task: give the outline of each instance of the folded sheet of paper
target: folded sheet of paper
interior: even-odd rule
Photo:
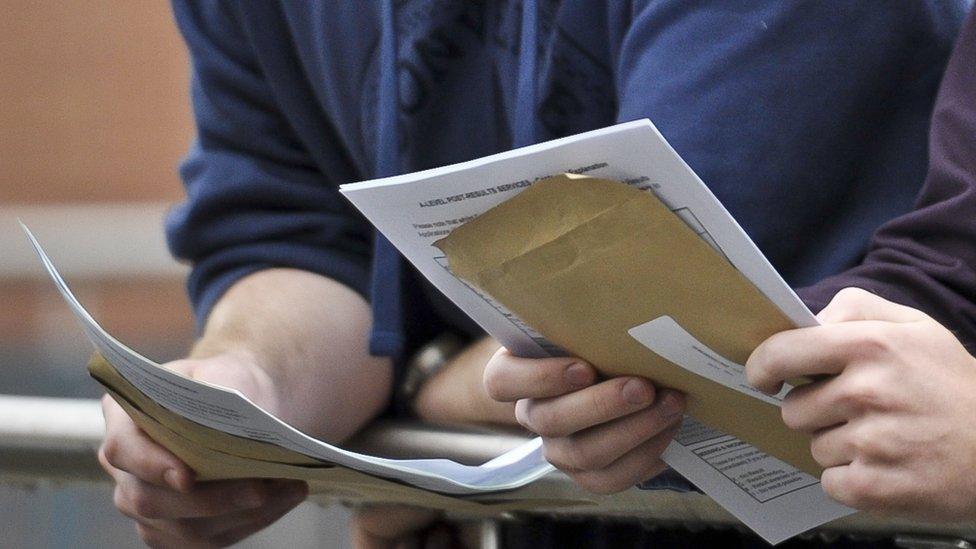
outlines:
[[[343,194],[441,291],[501,343],[520,356],[538,357],[571,353],[582,356],[607,374],[639,374],[689,393],[691,416],[663,457],[673,467],[772,544],[853,511],[826,498],[815,476],[820,471],[808,452],[808,440],[786,429],[779,418],[778,399],[757,393],[745,383],[741,364],[764,337],[794,326],[816,326],[816,320],[714,196],[647,119],[640,120],[442,168],[343,186]]]
[[[338,465],[382,478],[400,481],[422,488],[447,494],[466,494],[513,489],[527,484],[554,470],[541,456],[541,440],[534,439],[479,466],[468,466],[444,459],[387,459],[351,452],[310,437],[278,419],[252,402],[240,392],[188,378],[143,357],[116,340],[97,323],[74,296],[39,243],[25,226],[24,229],[47,271],[98,352],[127,385],[112,383],[111,371],[97,370],[91,372],[112,391],[145,412],[147,406],[158,405],[197,425],[209,427],[207,445],[221,444],[220,448],[232,454],[261,458],[270,461],[303,465]],[[259,446],[242,444],[229,437],[219,438],[220,433],[265,444]],[[188,423],[181,427],[192,428]]]

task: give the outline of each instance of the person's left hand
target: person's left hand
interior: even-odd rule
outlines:
[[[783,402],[782,415],[787,427],[812,434],[811,452],[815,460],[825,468],[821,479],[824,490],[837,501],[859,509],[880,511],[930,520],[973,520],[976,510],[976,361],[947,329],[922,312],[890,302],[862,290],[850,288],[841,291],[819,316],[824,326],[787,331],[771,337],[753,352],[746,366],[749,382],[759,389],[772,394],[778,392],[785,380],[812,375],[816,381],[793,389]]]
[[[658,389],[647,379],[634,376],[623,376],[600,381],[593,366],[578,358],[566,357],[537,359],[519,358],[503,348],[494,354],[485,369],[484,382],[488,395],[501,402],[516,402],[515,415],[521,425],[542,437],[545,458],[583,488],[593,493],[608,494],[625,490],[662,472],[666,468],[660,457],[680,427],[685,405],[684,395],[672,389]]]

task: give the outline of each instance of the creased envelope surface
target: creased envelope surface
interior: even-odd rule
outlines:
[[[653,195],[618,182],[566,174],[544,180],[457,229],[436,244],[447,255],[452,272],[490,295],[557,345],[585,359],[607,375],[641,375],[690,395],[688,413],[818,477],[821,469],[809,454],[809,439],[784,427],[777,407],[725,387],[668,362],[629,336],[628,329],[667,314],[702,342],[728,359],[744,364],[752,350],[772,334],[795,327],[763,294]]]

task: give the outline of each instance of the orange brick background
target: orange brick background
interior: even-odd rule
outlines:
[[[91,0],[75,2],[21,0],[3,3],[0,30],[0,208],[15,210],[20,206],[155,202],[176,202],[182,195],[176,168],[194,133],[188,97],[189,78],[186,51],[174,23],[168,2],[119,0]],[[169,359],[184,351],[192,337],[192,323],[180,276],[80,280],[65,273],[79,297],[108,329],[136,349],[149,348]],[[73,361],[80,334],[63,303],[38,268],[37,277],[0,278],[0,394],[23,385],[4,382],[27,357],[42,357],[58,348]],[[61,388],[37,388],[42,393],[61,394]],[[61,336],[75,346],[61,349]]]
[[[3,3],[3,15],[0,19],[0,123],[0,150],[0,204],[42,202],[176,200],[181,196],[174,169],[193,132],[187,98],[188,73],[184,48],[172,19],[168,1],[92,0],[73,2],[23,0]]]

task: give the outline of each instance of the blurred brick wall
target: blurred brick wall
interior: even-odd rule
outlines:
[[[81,2],[46,0],[0,0],[0,191],[0,210],[17,213],[17,207],[111,203],[176,202],[182,195],[176,168],[193,135],[188,95],[188,68],[185,49],[173,22],[168,1],[88,0]],[[170,355],[184,350],[193,330],[180,276],[75,278],[65,273],[81,300],[109,330],[138,350],[147,346]],[[39,277],[0,276],[0,351],[53,345],[53,334],[78,331],[52,286]],[[83,225],[66,229],[85,231]],[[159,219],[146,219],[158,227]],[[0,230],[17,230],[5,225]]]
[[[188,76],[185,51],[172,19],[168,1],[88,0],[81,2],[46,0],[4,0],[0,28],[0,123],[3,130],[0,153],[0,202],[177,200],[180,195],[174,168],[193,131],[187,98]]]

